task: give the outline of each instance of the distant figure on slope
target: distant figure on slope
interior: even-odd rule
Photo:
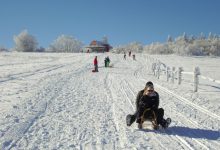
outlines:
[[[107,57],[109,56],[105,57],[104,61],[105,65],[105,67],[109,67],[110,61],[109,57]]]
[[[124,52],[124,58],[126,61],[126,52]]]
[[[136,54],[131,55],[133,56],[133,60],[136,60],[135,55]]]
[[[109,67],[110,63],[110,59],[108,55],[106,59],[107,63],[107,67]]]
[[[107,66],[107,57],[105,57],[104,62],[106,68]]]
[[[131,55],[131,51],[129,51],[129,58]]]
[[[139,91],[136,100],[136,111],[132,116],[131,114],[127,115],[126,120],[128,126],[132,126],[130,125],[135,121],[135,119],[138,124],[138,128],[142,128],[142,125],[144,121],[144,119],[153,118],[155,118],[154,123],[156,123],[154,127],[155,127],[156,130],[160,124],[163,128],[167,128],[169,125],[171,121],[171,119],[169,118],[165,120],[163,117],[164,117],[164,110],[163,108],[159,108],[159,94],[154,90],[154,86],[152,82],[150,81],[148,82],[147,82],[145,87],[143,90]]]
[[[97,56],[95,56],[94,61],[94,71],[97,72],[98,72],[98,63]]]

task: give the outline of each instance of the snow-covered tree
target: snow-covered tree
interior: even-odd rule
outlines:
[[[210,32],[208,38],[210,40],[214,39],[214,35]]]
[[[169,35],[168,34],[167,42],[173,42],[173,38]]]
[[[129,43],[127,46],[128,49],[132,52],[141,53],[143,50],[143,45],[139,42],[131,42],[133,43]]]
[[[52,52],[79,52],[83,45],[80,41],[71,36],[66,35],[62,35],[60,36],[52,43],[47,51]]]
[[[203,32],[201,32],[199,38],[198,39],[202,40],[206,39],[206,38]]]
[[[188,37],[185,32],[183,35],[176,38],[175,41],[176,42],[169,42],[170,37],[168,36],[167,42],[165,43],[153,43],[144,47],[144,52],[151,54],[172,54],[172,53],[180,55],[201,55],[205,56],[210,55],[220,56],[220,39],[218,35],[214,35],[210,33],[208,38],[207,39],[203,33],[202,32],[198,38],[197,38],[193,35],[192,35]]]
[[[112,50],[112,52],[117,53],[122,53],[131,51],[131,52],[135,53],[139,53],[143,52],[143,45],[141,43],[137,42],[132,42],[130,43],[125,45],[121,45],[113,48],[115,49]]]
[[[38,44],[36,38],[33,36],[27,33],[29,32],[26,30],[22,31],[19,35],[15,36],[14,37],[15,47],[13,48],[15,51],[24,52],[34,52],[36,49]]]

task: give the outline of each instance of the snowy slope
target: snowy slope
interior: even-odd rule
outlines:
[[[108,54],[114,66],[113,68],[105,68],[103,62],[107,54],[98,54],[99,66],[99,73],[92,73],[93,66],[92,64],[95,54],[64,54],[10,53],[0,53],[0,88],[1,92],[0,99],[0,143],[1,149],[78,149],[82,150],[87,149],[126,149],[205,149],[219,149],[220,145],[220,120],[219,101],[220,85],[216,84],[211,87],[212,83],[201,86],[198,93],[193,93],[191,83],[187,82],[181,86],[167,82],[163,79],[158,80],[152,75],[146,55],[137,55],[137,61],[134,61],[130,58],[123,60],[123,55],[117,54]],[[125,125],[125,116],[130,113],[134,113],[136,93],[143,88],[148,79],[154,82],[156,91],[160,93],[160,107],[165,108],[165,117],[171,117],[173,121],[169,129],[156,131],[152,130],[138,130],[135,122],[130,128]],[[215,77],[219,77],[220,71],[217,71]],[[166,57],[162,59],[166,61]]]

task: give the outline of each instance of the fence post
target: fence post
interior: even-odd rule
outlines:
[[[152,70],[155,77],[156,74],[156,67],[155,63],[152,63]]]
[[[179,67],[178,72],[178,83],[180,86],[182,79],[182,74],[183,68],[181,67]]]
[[[169,82],[170,73],[168,72],[170,72],[170,68],[168,67],[166,67],[166,72],[167,78],[167,82]]]
[[[199,81],[198,75],[200,75],[200,71],[199,67],[195,67],[194,70],[194,92],[197,92],[198,91],[198,87]]]
[[[172,83],[174,83],[175,77],[175,67],[172,67],[172,81],[171,79]]]
[[[157,77],[159,80],[160,74],[160,62],[158,62],[157,65]]]

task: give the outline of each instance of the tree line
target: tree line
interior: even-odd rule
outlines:
[[[111,51],[115,53],[122,53],[132,51],[130,52],[137,53],[160,54],[170,54],[185,55],[192,56],[190,55],[203,56],[220,56],[220,36],[215,34],[209,33],[208,37],[202,33],[197,37],[193,35],[189,36],[184,32],[183,35],[179,36],[175,39],[170,36],[167,37],[167,41],[163,43],[158,42],[152,43],[148,45],[144,45],[139,42],[132,42],[125,45],[121,45],[117,46],[113,49]],[[64,52],[73,53],[79,52],[82,50],[83,44],[82,42],[71,36],[65,35],[60,36],[50,44],[48,48],[38,47],[38,43],[35,37],[29,34],[27,30],[23,30],[20,34],[14,36],[15,47],[11,51],[26,52],[59,52],[66,53]],[[0,46],[0,51],[7,51],[6,48]]]
[[[198,36],[197,37],[193,35],[189,36],[185,33],[182,34],[184,35],[178,36],[178,37],[174,39],[170,36],[168,36],[167,41],[163,43],[158,42],[152,43],[148,45],[144,45],[139,42],[133,42],[126,45],[119,46],[114,48],[112,52],[118,53],[122,53],[130,51],[137,53],[159,54],[173,54],[190,56],[194,55],[195,56],[220,56],[220,38],[218,35],[210,33],[207,37],[202,33]]]
[[[15,36],[14,37],[13,39],[15,43],[15,47],[12,48],[11,51],[24,52],[63,52],[61,53],[67,52],[71,53],[75,52],[79,52],[83,45],[82,42],[71,36],[65,35],[61,35],[47,48],[42,47],[38,47],[38,43],[36,39],[33,35],[29,34],[27,30],[24,30],[19,34]],[[3,47],[0,47],[0,51],[7,51],[7,49]]]

